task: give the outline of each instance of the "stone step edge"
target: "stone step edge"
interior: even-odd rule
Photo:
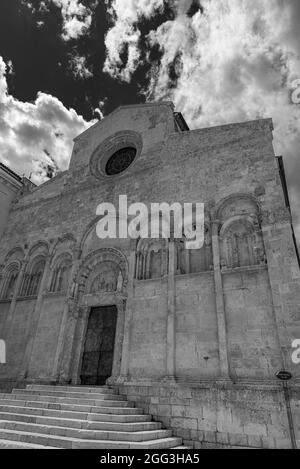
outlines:
[[[125,431],[125,432],[120,431],[108,430],[103,430],[77,429],[72,427],[68,427],[52,425],[40,424],[34,423],[20,422],[16,422],[9,420],[0,420],[0,431],[6,430],[5,426],[3,427],[1,425],[7,423],[12,424],[16,423],[25,426],[32,426],[38,429],[41,428],[48,427],[54,430],[54,429],[58,431],[67,430],[75,432],[83,431],[89,433],[108,433],[122,436],[122,434],[129,436],[143,436],[144,433],[150,434],[148,440],[142,440],[145,441],[151,441],[157,438],[151,438],[151,434],[159,432],[160,433],[171,433],[171,430],[166,429],[148,430],[132,432]],[[24,430],[12,429],[7,430],[12,430],[18,433]],[[54,435],[49,433],[42,433],[44,434],[50,436]],[[129,440],[111,440],[114,441],[131,441]],[[89,441],[89,438],[83,438],[87,441]],[[171,436],[171,435],[165,437],[167,438]],[[59,434],[55,436],[60,436]],[[28,432],[31,433],[31,431]]]
[[[148,420],[136,422],[111,422],[114,423],[148,423],[152,420],[149,420],[150,415],[146,414],[110,414],[81,411],[54,409],[50,409],[43,407],[16,406],[10,405],[0,405],[0,413],[12,414],[16,414],[24,416],[30,416],[56,418],[57,420],[60,416],[45,415],[41,413],[32,414],[28,413],[32,410],[52,412],[60,412],[61,414],[68,413],[74,413],[83,414],[84,418],[80,419],[80,418],[74,420],[88,421],[93,422],[103,422],[97,419],[93,421],[93,417],[110,416],[127,418],[142,417],[142,416],[148,419]],[[24,409],[28,412],[10,412],[10,410]],[[73,420],[73,418],[68,417],[64,417],[64,415],[60,415],[62,419],[69,419]],[[1,407],[11,408],[7,410],[2,410]],[[103,423],[108,423],[104,419]],[[110,406],[109,409],[113,409]],[[129,408],[123,408],[127,410]],[[119,407],[116,409],[120,409]]]
[[[58,447],[54,447],[36,444],[37,443],[28,443],[14,440],[10,440],[0,439],[0,449],[50,449],[54,449],[52,450],[60,449],[62,449]]]
[[[113,387],[109,386],[93,386],[95,387],[81,385],[75,386],[69,385],[71,386],[65,385],[52,385],[32,384],[28,384],[27,383],[26,388],[15,388],[18,389],[38,389],[36,390],[50,389],[59,390],[57,389],[66,390],[71,390],[71,392],[76,392],[78,390],[88,392],[95,392],[103,390],[108,391],[114,393],[119,393]]]
[[[117,398],[114,400],[127,400],[126,396],[114,393],[91,393],[62,391],[54,390],[44,390],[22,389],[13,389],[10,395],[38,395],[42,396],[44,395],[54,397],[78,398],[89,399],[99,399],[103,398],[105,400],[109,400],[109,399],[105,399],[107,395],[113,398]],[[57,394],[64,394],[66,395],[60,396]]]
[[[54,405],[67,405],[72,406],[72,410],[75,407],[85,407],[96,408],[102,411],[103,411],[103,409],[111,410],[115,409],[116,410],[134,410],[140,412],[137,414],[125,414],[127,415],[144,415],[143,413],[143,409],[141,408],[135,407],[107,406],[96,405],[84,404],[60,403],[59,403],[48,401],[31,401],[29,400],[27,401],[23,399],[22,400],[12,399],[0,399],[0,406],[3,405],[9,405],[7,404],[2,404],[2,402],[7,401],[20,402],[24,403],[25,402],[33,402],[31,403],[37,402],[41,404]],[[48,407],[35,407],[38,408],[53,410],[58,410],[67,411],[64,409],[52,409]],[[30,406],[22,405],[24,406],[20,406],[18,407],[30,408]],[[89,413],[94,413],[98,414],[97,412],[93,411],[89,411]],[[88,412],[86,411],[82,411],[76,410],[79,412]],[[115,415],[124,415],[124,414],[120,414],[116,413]]]
[[[118,422],[104,421],[84,419],[64,418],[40,415],[30,414],[15,413],[3,412],[0,409],[0,425],[2,421],[9,421],[23,423],[43,425],[47,425],[47,423],[29,422],[22,420],[16,420],[14,419],[10,420],[1,418],[1,414],[5,414],[14,416],[18,416],[20,418],[24,417],[31,418],[40,418],[50,420],[49,426],[57,427],[59,425],[50,425],[51,421],[55,421],[60,420],[67,423],[72,422],[79,422],[87,424],[109,424],[113,426],[120,425],[122,426],[129,425],[135,426],[147,424],[162,424],[159,422],[150,421],[132,422]],[[70,427],[62,425],[58,427],[66,428],[88,430],[97,431],[97,429],[90,429],[82,427]]]
[[[102,399],[98,399],[76,398],[71,398],[64,396],[60,396],[38,395],[30,395],[26,396],[22,394],[12,394],[0,393],[0,405],[2,400],[6,399],[11,400],[19,400],[27,402],[28,401],[34,401],[34,397],[38,397],[43,398],[41,397],[57,399],[57,401],[46,401],[49,403],[68,403],[76,405],[85,405],[98,406],[103,403],[117,403],[119,404],[124,403],[128,403],[125,407],[129,407],[134,408],[134,404],[125,399],[125,400]],[[88,403],[90,404],[85,404],[81,402],[73,403],[69,400],[83,401],[87,401],[95,403],[94,404]],[[67,400],[66,402],[59,401],[62,399]],[[41,402],[45,402],[38,399],[36,401]],[[116,405],[116,407],[121,407],[120,405]],[[23,399],[19,397],[24,396]],[[95,402],[99,402],[96,405]],[[16,396],[15,398],[11,396]]]
[[[146,448],[147,443],[153,446],[155,444],[159,444],[162,442],[167,442],[174,443],[177,447],[180,443],[182,438],[174,437],[170,437],[147,441],[149,442],[131,442],[119,440],[90,440],[82,439],[71,437],[67,437],[45,434],[36,433],[30,432],[18,431],[6,429],[0,429],[0,437],[1,433],[5,433],[9,435],[14,435],[20,438],[17,440],[10,440],[13,441],[17,441],[21,442],[20,437],[22,436],[41,439],[50,439],[64,442],[72,442],[72,443],[85,445],[86,443],[91,444],[105,444],[106,446],[109,444],[116,446],[117,444],[121,444],[125,446],[129,449],[133,446],[137,446],[141,448]],[[171,445],[168,449],[174,448]],[[61,447],[54,447],[56,448],[62,448]],[[106,448],[109,449],[109,447]]]

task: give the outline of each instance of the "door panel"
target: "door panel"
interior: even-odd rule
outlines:
[[[114,347],[117,316],[117,310],[116,306],[102,306],[100,307],[92,308],[90,313],[86,335],[83,357],[81,375],[81,383],[87,385],[101,385],[105,384],[106,379],[111,376],[112,371]]]

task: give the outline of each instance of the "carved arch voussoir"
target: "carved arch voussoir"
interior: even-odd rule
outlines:
[[[41,240],[37,242],[30,248],[28,255],[31,259],[36,252],[37,252],[42,255],[46,256],[49,254],[50,248],[49,243],[46,241],[41,241]]]
[[[119,267],[122,274],[123,280],[123,288],[125,288],[127,284],[128,280],[128,263],[126,258],[122,252],[114,248],[102,248],[90,253],[82,262],[80,266],[76,275],[77,282],[79,289],[79,294],[83,293],[88,278],[93,270],[95,270],[96,266],[103,262],[108,261],[116,263]]]
[[[55,255],[58,251],[60,247],[69,242],[71,242],[70,243],[72,247],[76,245],[77,242],[76,239],[72,233],[67,233],[57,239],[56,240],[51,250],[51,254],[55,256]]]
[[[220,218],[221,220],[222,213],[226,206],[235,201],[244,200],[248,200],[252,202],[255,206],[256,208],[256,213],[260,213],[261,211],[261,205],[259,201],[256,196],[251,193],[234,193],[224,198],[217,203],[215,209],[215,214],[214,218],[219,220]]]
[[[20,246],[16,246],[7,253],[4,259],[4,264],[7,264],[11,258],[17,259],[15,258],[22,259],[26,256],[25,255],[23,248]]]

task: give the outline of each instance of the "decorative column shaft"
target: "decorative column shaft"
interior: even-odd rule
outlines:
[[[121,369],[120,376],[121,374],[121,379],[126,380],[128,376],[129,370],[129,359],[130,349],[132,330],[133,302],[134,296],[134,276],[135,254],[135,250],[132,248],[129,259],[129,270],[128,274],[127,295],[127,299],[125,312],[124,333],[122,352]]]
[[[219,222],[214,220],[212,230],[212,246],[213,254],[214,276],[215,289],[216,307],[217,316],[218,338],[219,350],[220,368],[221,376],[226,379],[230,378],[227,337],[226,326],[225,308],[222,277],[220,263],[220,259],[219,236],[218,234]]]
[[[168,302],[167,315],[167,358],[166,362],[167,379],[174,380],[175,378],[175,244],[174,239],[170,239],[169,244],[169,257],[168,270],[168,289],[167,298]]]
[[[73,301],[72,298],[75,292],[75,289],[73,284],[75,276],[79,266],[81,254],[81,250],[77,249],[74,253],[74,259],[70,273],[70,280],[67,288],[62,317],[59,333],[57,344],[56,352],[53,366],[52,375],[52,379],[57,382],[59,379],[61,365],[66,335],[70,332],[67,327],[69,314],[69,311],[72,306]]]

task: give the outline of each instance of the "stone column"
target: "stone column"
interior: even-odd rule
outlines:
[[[168,274],[167,299],[168,303],[167,314],[167,343],[166,378],[169,380],[175,380],[175,243],[173,237],[169,242],[169,251]]]
[[[138,263],[138,272],[137,279],[142,280],[143,278],[143,255],[140,251],[139,255],[138,260],[139,258]]]
[[[18,296],[19,296],[24,276],[28,262],[27,260],[23,260],[22,262],[21,260],[21,267],[19,272],[18,275],[14,289],[14,291],[9,310],[3,329],[3,334],[6,339],[9,335],[9,331],[13,321],[13,317],[15,312],[17,300]]]
[[[111,377],[108,382],[108,384],[111,378],[113,382],[119,378],[121,373],[122,352],[123,346],[124,336],[125,320],[126,298],[118,295],[116,299],[117,313],[117,320],[115,336],[114,354],[113,359],[112,373]]]
[[[221,377],[226,379],[230,378],[229,362],[228,357],[228,350],[226,326],[225,307],[223,290],[223,286],[220,262],[219,233],[218,234],[219,226],[219,220],[214,220],[212,228],[212,246],[213,254],[214,276],[215,289],[216,307],[217,317],[218,337],[219,351],[220,367]]]
[[[186,274],[189,274],[190,272],[190,250],[186,249],[185,250],[185,256],[186,270]]]
[[[131,339],[132,327],[133,306],[134,292],[134,277],[135,255],[135,249],[132,245],[129,260],[129,269],[128,276],[127,293],[127,297],[126,308],[124,314],[124,333],[122,351],[121,367],[120,376],[121,380],[125,380],[128,378],[129,368],[129,359]]]
[[[80,305],[72,300],[73,302],[69,309],[68,325],[65,346],[63,356],[62,365],[60,371],[60,382],[64,384],[68,384],[72,383],[77,385],[81,383],[81,369],[82,361],[81,363],[82,355],[84,350],[86,333],[88,325],[88,320],[91,308],[89,305]]]
[[[62,359],[63,352],[66,336],[70,332],[67,326],[68,322],[69,312],[72,307],[74,302],[72,298],[73,298],[75,292],[74,283],[74,279],[78,269],[80,261],[81,255],[81,249],[76,249],[73,254],[73,262],[72,267],[70,273],[70,281],[67,288],[66,294],[60,327],[55,357],[53,367],[52,374],[52,378],[55,382],[59,380],[60,370]]]
[[[39,321],[40,317],[44,294],[46,290],[49,281],[50,269],[50,257],[48,254],[46,261],[45,266],[40,285],[37,299],[32,317],[30,329],[30,337],[27,343],[21,368],[20,369],[20,379],[24,379],[28,377],[30,366],[30,360],[31,362],[33,348],[37,333]]]

